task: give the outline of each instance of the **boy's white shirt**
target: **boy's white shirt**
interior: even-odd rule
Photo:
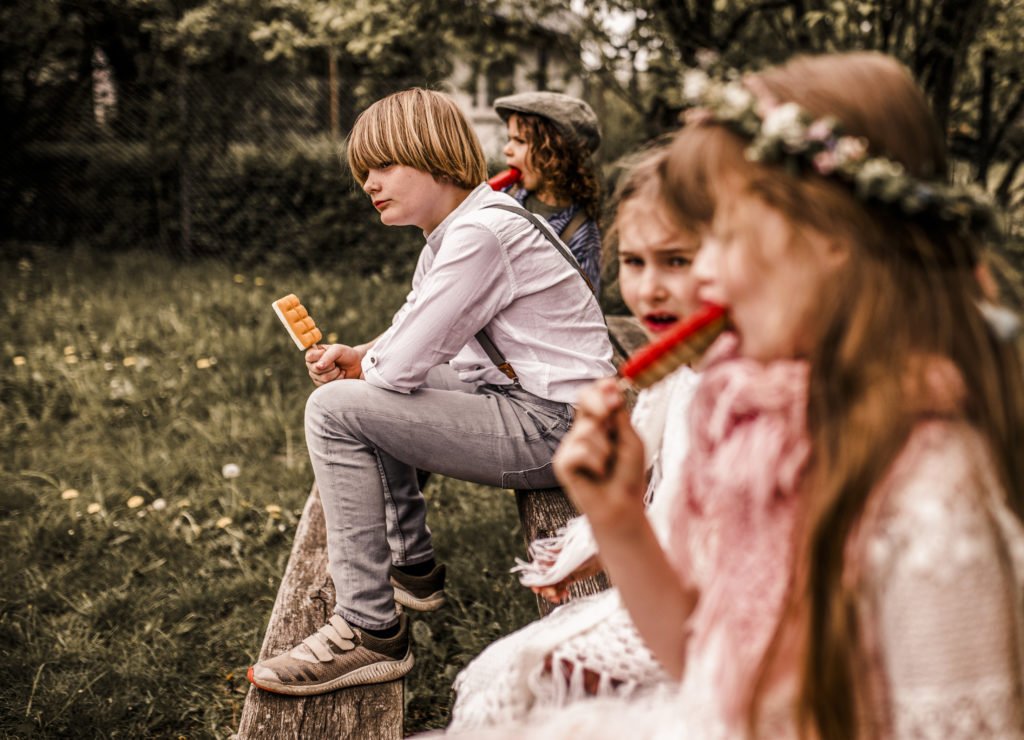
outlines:
[[[485,182],[478,187],[427,236],[406,302],[395,315],[391,325],[363,358],[362,368],[366,381],[381,388],[407,393],[421,386],[431,368],[449,361],[463,381],[504,385],[511,381],[498,370],[474,338],[482,327],[516,371],[524,389],[542,398],[571,404],[581,388],[593,380],[613,374],[612,351],[600,306],[576,270],[532,223],[520,215],[485,206],[493,204],[519,205],[508,194],[495,192]]]

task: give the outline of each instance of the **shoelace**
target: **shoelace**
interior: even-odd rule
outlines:
[[[320,662],[327,662],[332,661],[335,655],[330,648],[331,641],[343,650],[352,650],[355,646],[355,634],[346,622],[339,615],[333,615],[328,622],[315,633],[306,638],[302,642]]]

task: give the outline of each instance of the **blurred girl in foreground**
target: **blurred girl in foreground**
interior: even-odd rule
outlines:
[[[614,381],[600,381],[581,395],[575,425],[555,456],[558,477],[591,522],[603,562],[647,645],[682,688],[624,702],[594,701],[554,714],[526,731],[536,737],[1017,737],[1024,736],[1022,578],[1024,571],[1024,376],[1014,346],[985,322],[975,270],[991,213],[981,197],[947,184],[942,136],[909,72],[889,56],[861,53],[804,58],[727,85],[691,74],[685,92],[698,106],[671,151],[666,188],[684,202],[694,182],[712,184],[713,225],[693,265],[701,298],[726,307],[734,328],[710,348],[691,410],[691,439],[669,547],[663,551],[642,510],[644,453]],[[710,522],[720,534],[708,570],[695,567],[693,554]],[[495,735],[523,734],[522,726]]]

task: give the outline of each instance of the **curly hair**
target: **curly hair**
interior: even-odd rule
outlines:
[[[555,197],[579,204],[589,218],[597,220],[601,214],[602,189],[591,158],[580,140],[571,140],[549,119],[531,114],[515,113],[522,134],[530,147],[528,158],[529,165],[541,173]]]

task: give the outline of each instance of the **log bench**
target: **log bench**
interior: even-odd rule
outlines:
[[[283,696],[249,687],[237,735],[240,740],[285,740],[327,737],[356,740],[390,740],[403,737],[404,682],[400,680],[376,685],[353,687],[318,696],[304,697]],[[308,498],[296,532],[293,546],[260,650],[259,660],[279,654],[319,629],[331,617],[336,593],[327,571],[326,528],[319,494],[314,484]],[[524,537],[527,543],[537,538],[551,536],[577,513],[560,488],[539,490],[517,490],[515,494]],[[647,340],[637,322],[629,317],[608,316],[607,320],[612,337],[627,354]],[[596,593],[608,587],[606,577],[602,574],[575,584],[570,588],[570,598]],[[553,607],[538,596],[538,608],[541,615],[547,614]]]
[[[303,697],[281,696],[249,686],[237,736],[242,740],[293,740],[317,738],[333,738],[357,740],[390,740],[403,737],[404,683],[399,680],[382,684],[353,687],[317,696]],[[336,592],[327,571],[326,526],[318,490],[314,484],[297,527],[293,546],[266,631],[258,660],[280,654],[320,628],[332,616]]]

